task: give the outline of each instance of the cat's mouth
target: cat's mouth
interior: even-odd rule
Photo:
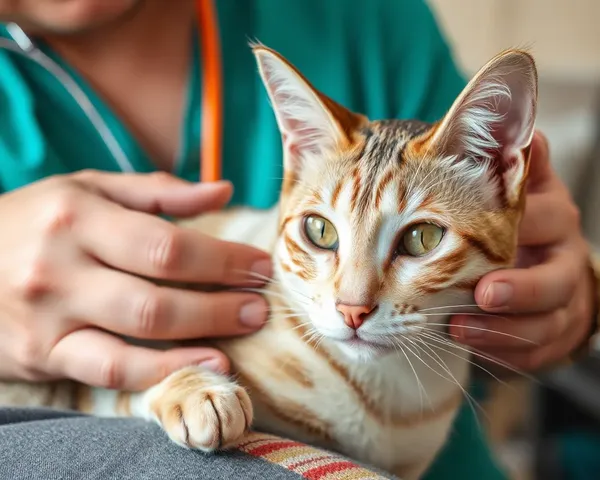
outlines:
[[[394,351],[393,346],[365,339],[355,334],[352,338],[343,339],[336,339],[336,342],[342,350],[352,358],[364,361],[369,361],[375,358],[382,357]]]
[[[387,350],[392,347],[390,345],[366,339],[356,334],[354,336],[348,339],[338,340],[339,342],[351,347],[362,348],[367,348],[377,350]]]
[[[346,344],[352,346],[368,346],[375,347],[380,345],[367,340],[361,339],[361,338],[357,336],[353,338],[345,341]]]

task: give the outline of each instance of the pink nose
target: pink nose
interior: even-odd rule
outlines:
[[[344,321],[350,328],[357,329],[362,325],[369,315],[371,313],[377,308],[375,307],[364,305],[350,305],[342,303],[338,303],[336,307],[339,312],[343,314],[344,318]]]

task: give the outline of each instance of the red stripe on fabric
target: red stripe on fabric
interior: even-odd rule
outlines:
[[[257,447],[253,449],[250,449],[246,452],[255,456],[263,456],[276,451],[291,447],[306,446],[300,443],[289,441],[282,441],[280,442],[276,442],[269,444]]]
[[[329,464],[306,471],[303,476],[307,479],[312,480],[318,480],[326,475],[343,471],[355,468],[358,468],[356,464],[346,461],[341,461]]]

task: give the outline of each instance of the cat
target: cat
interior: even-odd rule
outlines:
[[[430,125],[416,120],[372,120],[348,110],[320,92],[283,56],[262,44],[251,45],[282,136],[284,171],[280,200],[271,210],[261,211],[239,208],[211,213],[179,224],[228,240],[242,241],[273,253],[275,276],[263,291],[271,307],[269,323],[257,334],[214,342],[231,360],[234,378],[193,366],[181,369],[143,393],[132,393],[81,386],[61,389],[51,385],[5,384],[0,391],[0,404],[40,404],[77,409],[99,415],[133,415],[159,423],[174,443],[207,452],[233,447],[252,427],[336,451],[409,480],[420,478],[445,443],[469,382],[469,351],[448,341],[444,326],[455,305],[473,304],[473,290],[478,280],[489,271],[512,266],[516,256],[517,232],[522,216],[530,150],[536,116],[537,74],[533,57],[523,50],[507,50],[494,57],[474,76],[442,120]]]

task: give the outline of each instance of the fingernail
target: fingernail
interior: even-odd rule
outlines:
[[[513,294],[513,288],[510,284],[502,282],[495,282],[488,286],[484,294],[484,305],[487,307],[502,307],[507,305],[511,298]]]
[[[240,311],[240,321],[244,326],[252,328],[258,328],[264,323],[267,315],[267,306],[264,300],[257,300],[243,305]]]
[[[221,360],[214,358],[213,359],[209,359],[201,362],[200,365],[201,366],[207,369],[217,373],[223,373],[225,369]]]
[[[251,271],[257,274],[262,275],[267,277],[271,277],[272,273],[272,263],[270,259],[263,259],[255,262],[251,267]]]

